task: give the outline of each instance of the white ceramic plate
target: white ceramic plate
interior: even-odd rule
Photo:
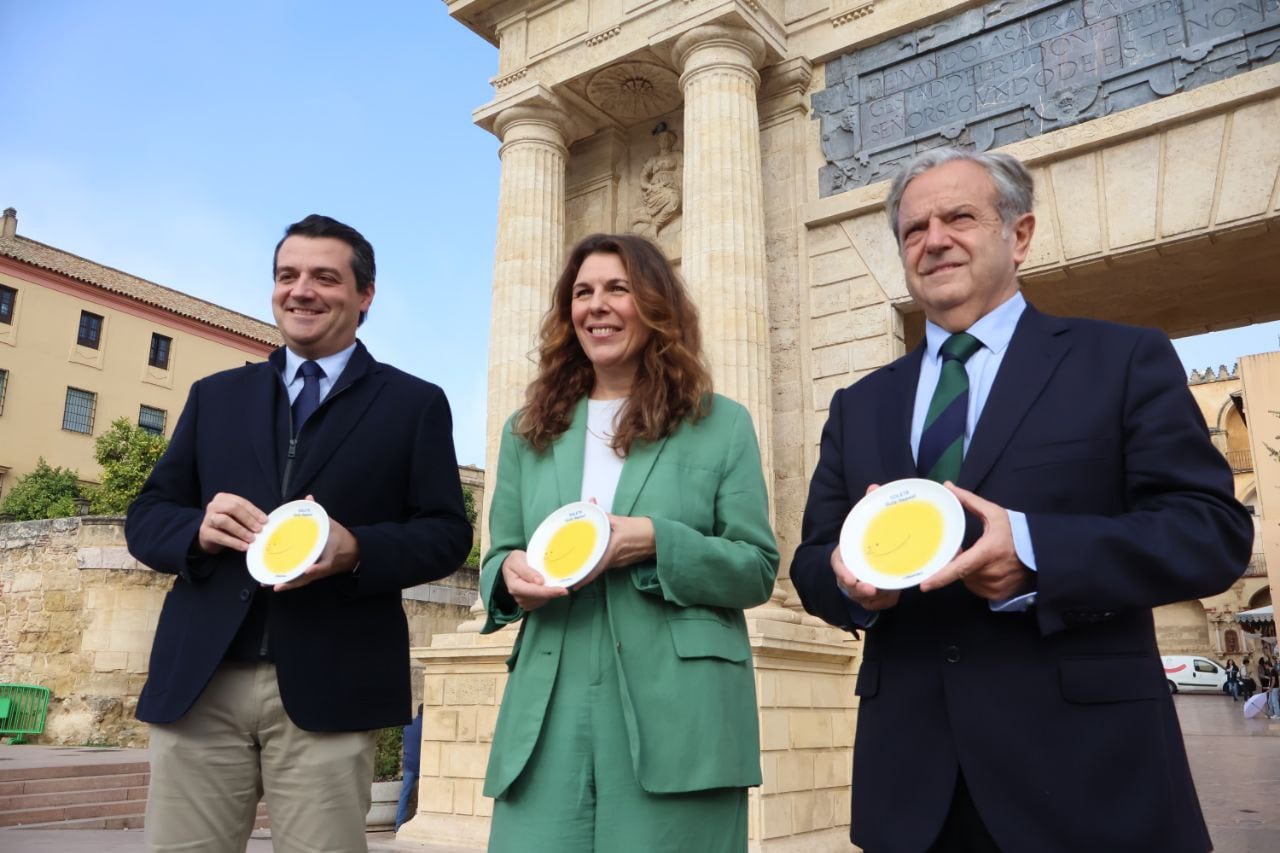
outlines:
[[[305,500],[297,500],[282,505],[270,513],[266,524],[247,551],[246,560],[250,574],[261,583],[272,585],[287,582],[299,576],[318,559],[326,544],[330,529],[328,513],[316,502]]]
[[[915,586],[938,571],[958,553],[963,540],[965,526],[963,509],[958,499],[940,484],[930,480],[912,478],[884,484],[858,502],[847,516],[841,531],[839,548],[843,561],[858,578],[882,589],[900,589]]]
[[[530,540],[527,550],[528,564],[543,576],[548,585],[567,587],[586,577],[602,558],[609,540],[610,528],[607,514],[597,505],[581,501],[565,505],[551,514],[538,526]]]

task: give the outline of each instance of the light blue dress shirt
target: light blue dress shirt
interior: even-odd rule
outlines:
[[[314,360],[324,372],[324,376],[320,378],[319,396],[321,401],[325,399],[346,366],[356,346],[354,341],[349,347],[335,354]],[[291,406],[304,386],[304,378],[299,372],[299,368],[307,360],[286,347],[284,378]]]
[[[964,363],[969,383],[969,391],[964,446],[966,452],[1018,322],[1026,306],[1024,296],[1018,291],[1002,304],[981,318],[966,331],[980,340],[983,345]],[[939,350],[951,333],[926,320],[925,332],[926,350],[922,359],[912,418],[911,443],[913,458],[917,458],[926,415],[940,375],[942,361]],[[1025,513],[1007,509],[1016,553],[1023,564],[1033,571],[1037,568]],[[1032,592],[990,605],[993,611],[1023,611],[1034,603],[1036,594]]]

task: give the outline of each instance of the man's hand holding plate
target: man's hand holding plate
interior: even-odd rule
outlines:
[[[868,611],[876,611],[890,608],[897,604],[900,590],[882,590],[869,583],[858,579],[847,566],[842,559],[839,546],[833,549],[831,556],[831,563],[837,584],[850,599]],[[878,484],[869,484],[864,495],[868,495],[878,488]]]
[[[1031,572],[1019,559],[1016,552],[1008,513],[1004,508],[948,481],[945,486],[958,498],[965,510],[979,518],[983,526],[983,533],[970,548],[964,550],[934,575],[921,583],[920,589],[925,592],[941,588],[960,579],[971,593],[990,601],[1003,601],[1026,592],[1031,580]]]
[[[198,547],[206,554],[215,554],[227,548],[243,552],[247,551],[257,533],[261,532],[268,519],[267,515],[245,498],[229,493],[221,492],[216,494],[208,504],[197,535]]]

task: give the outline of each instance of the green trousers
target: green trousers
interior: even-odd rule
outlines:
[[[633,767],[621,706],[619,683],[602,584],[595,583],[573,594],[559,669],[540,735],[526,767],[501,799],[495,802],[488,850],[493,853],[742,853],[747,849],[747,789],[725,788],[677,794],[651,794],[639,787]],[[666,632],[654,631],[655,638],[666,639]]]

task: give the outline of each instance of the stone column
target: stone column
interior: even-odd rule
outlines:
[[[746,28],[704,24],[678,37],[672,56],[681,73],[680,82],[684,98],[683,252],[681,270],[701,309],[705,348],[717,391],[742,403],[751,412],[759,437],[766,471],[771,470],[770,440],[770,367],[766,313],[766,262],[757,94],[760,78],[756,70],[766,56],[762,38]]]
[[[485,499],[481,515],[482,547],[487,547],[487,520],[502,426],[524,399],[525,388],[535,373],[537,332],[562,262],[565,240],[566,115],[546,103],[525,103],[502,110],[494,121],[494,132],[502,140],[498,227],[493,281],[489,355]],[[515,639],[513,629],[481,637],[484,612],[477,598],[472,618],[453,633],[434,634],[429,648],[413,648],[412,654],[425,668],[423,741],[417,816],[400,830],[396,839],[484,849],[492,803],[480,793],[498,706],[506,681],[505,660]]]
[[[521,104],[502,111],[495,120],[494,130],[501,140],[501,173],[498,208],[499,216],[492,289],[486,432],[486,497],[481,515],[483,545],[487,547],[487,519],[502,426],[511,413],[523,403],[525,390],[535,373],[537,332],[562,262],[565,239],[566,116],[559,110],[546,104]]]

